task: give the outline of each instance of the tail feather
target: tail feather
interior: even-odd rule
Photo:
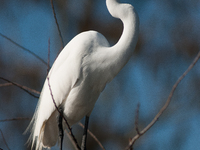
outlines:
[[[29,136],[28,142],[29,144],[32,143],[31,148],[32,149],[34,149],[35,146],[35,150],[42,150],[42,148],[49,148],[53,146],[57,143],[58,139],[58,128],[56,116],[58,115],[58,112],[56,111],[54,111],[51,115],[49,119],[43,122],[42,126],[41,126],[38,131],[37,121],[38,121],[37,113],[34,114],[34,116],[25,132],[30,131],[31,131],[30,138]]]

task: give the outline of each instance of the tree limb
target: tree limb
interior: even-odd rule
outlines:
[[[145,133],[156,123],[159,118],[167,108],[168,107],[170,103],[175,90],[176,89],[178,85],[181,81],[188,73],[194,66],[196,64],[200,57],[200,52],[199,52],[193,61],[184,73],[181,75],[173,86],[171,91],[166,102],[163,107],[162,107],[158,113],[150,123],[138,134],[134,136],[129,144],[126,148],[126,150],[130,150],[133,145],[137,139],[138,139]]]
[[[11,39],[1,33],[0,32],[0,36],[1,36],[9,41],[15,45],[26,51],[31,54],[38,59],[44,64],[47,65],[47,62],[46,62],[40,57],[36,54],[30,50],[22,46]]]
[[[4,142],[8,150],[10,150],[10,148],[9,148],[4,136],[4,135],[1,129],[0,128],[0,132],[2,136]]]
[[[139,110],[140,104],[138,103],[135,117],[135,129],[138,135],[139,133],[140,135],[139,127],[138,129],[139,117]]]
[[[102,150],[105,150],[104,146],[103,146],[96,136],[88,129],[87,131],[94,140],[98,143]],[[79,126],[82,126],[80,127],[84,128],[84,126],[80,121],[79,124],[78,122]]]
[[[20,89],[24,90],[27,93],[36,98],[39,98],[39,97],[33,94],[32,93],[40,94],[41,93],[35,90],[19,84],[15,82],[13,82],[9,80],[2,77],[0,77],[0,79],[4,80],[5,81],[20,88]],[[31,93],[31,92],[33,92]]]
[[[30,118],[28,117],[19,117],[15,118],[9,119],[0,120],[0,122],[5,122],[12,121],[25,120],[30,120]]]

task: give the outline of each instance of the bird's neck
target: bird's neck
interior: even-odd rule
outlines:
[[[110,47],[111,56],[112,62],[112,71],[113,76],[117,75],[117,74],[126,64],[132,55],[137,43],[139,31],[139,19],[136,12],[135,12],[133,7],[131,7],[131,9],[126,11],[129,11],[128,13],[126,12],[127,16],[123,18],[117,17],[120,18],[122,20],[123,24],[123,32],[119,40],[114,46]],[[120,10],[124,11],[122,7]],[[118,4],[122,6],[124,4]],[[120,15],[120,12],[119,13]]]

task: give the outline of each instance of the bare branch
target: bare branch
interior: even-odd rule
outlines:
[[[129,144],[131,144],[132,139],[130,137],[129,140]],[[128,148],[130,149],[128,150],[133,150],[133,146],[132,146]]]
[[[27,120],[31,120],[31,118],[27,117],[19,117],[15,118],[9,119],[0,120],[0,122],[8,122],[12,121]],[[88,129],[88,132],[93,139],[98,143],[102,150],[106,150],[105,149],[101,143],[93,133]],[[74,143],[73,140],[70,135],[69,137],[71,141],[74,145],[76,147],[75,141]],[[84,126],[81,122],[77,123],[83,128],[84,128]],[[67,134],[70,134],[66,131],[68,130],[65,130]]]
[[[19,117],[15,118],[9,119],[0,120],[0,122],[6,122],[13,121],[26,120],[30,120],[32,118],[26,117]]]
[[[126,147],[126,150],[130,150],[133,145],[137,139],[138,139],[145,133],[156,123],[158,119],[163,113],[169,105],[170,103],[175,90],[176,89],[178,85],[181,81],[188,73],[194,66],[196,64],[200,57],[200,52],[199,52],[193,61],[185,72],[181,75],[173,86],[171,91],[166,102],[163,107],[162,107],[158,113],[154,118],[140,133],[141,134],[138,134],[132,138],[131,142],[130,142],[128,147]]]
[[[47,75],[48,75],[50,68],[50,39],[49,37],[48,44],[48,57],[47,70]]]
[[[72,132],[72,130],[68,123],[68,122],[61,112],[60,111],[57,105],[56,104],[53,94],[51,88],[50,84],[49,77],[47,77],[48,84],[51,96],[56,109],[65,121],[66,124],[69,130],[69,132],[72,138],[73,138],[73,142],[74,141],[77,148],[78,149],[80,150],[80,148],[76,139]]]
[[[32,92],[38,94],[39,94],[41,93],[33,89],[27,87],[19,84],[15,82],[13,82],[9,80],[2,77],[0,77],[0,79],[1,79],[7,82],[11,83],[11,84],[16,86],[23,90],[32,96],[36,98],[40,98],[37,96],[36,96],[30,92]]]
[[[50,0],[52,8],[52,10],[54,15],[55,23],[56,23],[59,34],[60,39],[61,43],[61,46],[63,49],[64,45],[64,44],[62,36],[59,25],[57,19],[54,7],[53,0]]]
[[[38,59],[44,64],[47,65],[47,63],[40,57],[36,54],[30,50],[22,46],[11,39],[1,33],[0,32],[0,36],[1,36],[8,40],[15,45],[26,51],[31,54]]]
[[[139,119],[139,110],[140,104],[138,103],[136,111],[135,120],[135,129],[138,135],[139,134],[140,136],[140,132],[138,127]]]
[[[0,84],[0,87],[4,86],[8,86],[13,85],[18,87],[24,90],[24,91],[29,93],[29,92],[25,90],[28,90],[34,93],[39,94],[40,94],[40,92],[32,89],[25,86],[20,85],[17,83],[15,83],[1,77],[0,78],[1,79],[8,82],[10,83]],[[16,121],[21,120],[30,120],[30,118],[26,117],[20,117],[16,118],[8,119],[0,120],[0,122]],[[92,133],[89,129],[88,132],[94,139],[99,145],[103,150],[105,150],[105,148],[103,146],[93,133]],[[84,127],[84,125],[80,123],[78,124],[82,127]],[[35,97],[35,95],[31,95],[33,94],[30,95]],[[37,96],[36,98],[38,98]],[[76,145],[75,143],[74,145]],[[70,134],[71,136],[71,133]]]
[[[3,83],[5,84],[0,84],[0,87],[10,86],[14,84],[11,83]]]
[[[94,134],[88,129],[87,131],[94,140],[98,143],[102,150],[106,150],[105,149],[104,147]],[[84,126],[81,122],[78,123],[79,125],[80,126],[83,128],[84,128]]]
[[[65,134],[69,137],[68,138],[76,150],[79,150],[76,145],[75,142],[74,142],[72,137],[67,130],[68,129],[63,130],[68,134]]]
[[[1,129],[0,130],[1,134],[4,142],[8,150],[10,150],[10,148],[9,148],[4,136],[4,135]]]

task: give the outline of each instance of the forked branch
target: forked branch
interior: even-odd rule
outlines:
[[[168,107],[170,103],[175,90],[176,90],[176,89],[178,85],[181,81],[188,73],[194,66],[196,64],[200,57],[200,52],[199,52],[193,61],[184,73],[181,75],[173,86],[171,91],[166,102],[163,107],[162,107],[158,113],[150,123],[140,132],[138,133],[140,134],[135,135],[129,143],[129,144],[126,148],[126,150],[130,150],[137,139],[138,139],[145,133],[156,123],[159,118],[167,108]]]
[[[0,79],[4,80],[5,81],[9,83],[1,84],[0,83],[0,87],[13,85],[18,87],[26,92],[32,96],[36,98],[40,98],[39,97],[34,95],[35,94],[30,93],[32,92],[36,94],[40,94],[40,92],[25,86],[19,84],[15,82],[13,82],[2,77],[0,77]],[[30,118],[26,117],[20,117],[16,118],[8,119],[0,120],[0,122],[16,121],[21,120],[30,120]],[[105,149],[101,143],[92,132],[88,129],[88,132],[94,140],[98,143],[102,150],[106,150]],[[79,126],[84,127],[83,124],[79,123]],[[74,145],[76,145],[75,143]]]
[[[98,143],[102,150],[105,150],[104,146],[103,146],[96,136],[88,129],[87,131],[94,140]],[[80,121],[79,124],[78,122],[79,126],[82,126],[80,127],[84,128],[84,126]]]

